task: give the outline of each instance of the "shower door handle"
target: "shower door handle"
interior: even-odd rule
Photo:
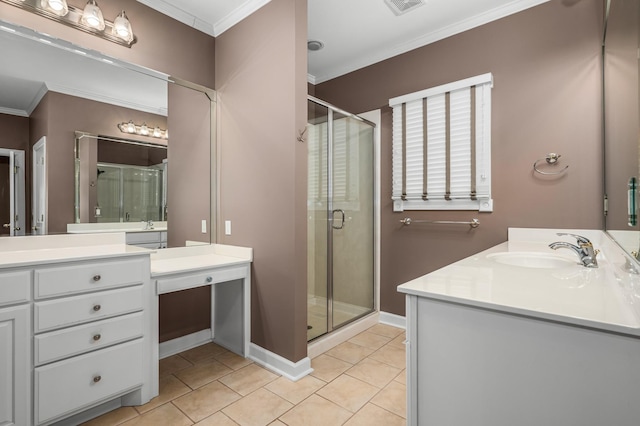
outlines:
[[[344,210],[340,209],[336,209],[332,211],[332,225],[333,229],[343,229],[345,221],[345,214]],[[341,221],[339,226],[335,226],[335,218],[334,220],[335,213],[340,213],[341,215]]]

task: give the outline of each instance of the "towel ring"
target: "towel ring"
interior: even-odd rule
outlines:
[[[547,164],[552,165],[556,165],[561,155],[556,153],[549,153],[545,158],[539,159],[533,163],[533,167],[534,171],[543,175],[558,175],[566,171],[569,166],[565,166],[562,170],[555,172],[546,172],[538,169],[538,164],[544,160]]]

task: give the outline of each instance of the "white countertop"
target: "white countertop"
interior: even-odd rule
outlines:
[[[67,224],[67,233],[72,234],[99,233],[103,233],[126,232],[130,233],[137,232],[167,232],[167,221],[158,221],[153,223],[153,227],[150,229],[146,228],[145,222],[124,222],[102,223],[79,223]]]
[[[628,334],[640,335],[640,276],[630,267],[622,250],[601,231],[569,230],[532,230],[510,229],[509,241],[498,245],[401,285],[397,289],[403,293],[508,312]],[[551,250],[547,244],[556,241],[566,241],[575,244],[575,240],[568,236],[558,237],[555,232],[570,232],[585,236],[591,240],[596,248],[603,251],[597,256],[599,268],[587,268],[577,263],[579,256],[567,249]],[[557,260],[562,265],[552,268],[534,268],[498,263],[492,255],[505,252],[510,253],[533,253],[546,259]]]
[[[125,233],[110,233],[98,235],[49,235],[0,238],[0,269],[4,268],[35,265],[45,263],[54,263],[70,261],[78,261],[91,259],[129,255],[148,255],[153,251],[143,248],[125,245]]]
[[[208,269],[220,268],[251,263],[253,259],[253,250],[249,248],[216,244],[208,244],[185,247],[169,248],[160,250],[151,254],[151,276],[154,277],[164,276],[177,273],[192,272]]]

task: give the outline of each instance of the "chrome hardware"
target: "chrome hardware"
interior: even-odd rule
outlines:
[[[94,275],[92,278],[93,281],[96,282],[100,281],[101,279],[101,275]]]
[[[332,220],[335,213],[340,213],[341,215],[341,222],[339,226],[337,226],[334,224],[332,224],[333,229],[342,229],[344,228],[345,218],[345,214],[344,210],[340,209],[336,209],[332,211]]]
[[[211,283],[213,280],[214,279],[210,276],[208,276],[207,278],[206,276],[206,281],[207,283]]]
[[[549,165],[556,165],[561,155],[556,153],[549,153],[545,158],[539,159],[533,163],[533,167],[534,171],[540,174],[545,175],[558,175],[562,173],[568,169],[568,165],[562,169],[558,171],[554,172],[545,172],[538,169],[538,163],[544,160]]]
[[[100,382],[101,380],[101,376],[99,375],[93,377],[93,382],[96,383]]]
[[[12,225],[9,223],[1,225],[5,228],[8,228]]]
[[[93,340],[95,341],[99,341],[101,338],[101,334],[96,334],[94,335],[93,336]]]
[[[101,307],[101,305],[97,304],[93,306],[93,311],[96,312],[100,311]]]
[[[549,244],[549,248],[556,250],[559,248],[566,248],[574,251],[578,256],[583,266],[591,268],[597,268],[598,266],[596,257],[600,250],[594,250],[592,243],[585,237],[579,235],[567,233],[557,233],[558,236],[569,236],[573,237],[577,240],[578,246],[567,242],[560,241]]]
[[[401,219],[400,223],[407,226],[413,223],[417,223],[440,224],[459,224],[468,225],[472,228],[476,228],[480,226],[480,221],[476,218],[474,218],[470,221],[457,221],[435,220],[414,220],[408,217],[407,218]]]

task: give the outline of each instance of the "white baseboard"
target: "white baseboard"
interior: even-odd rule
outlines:
[[[162,359],[213,341],[212,338],[212,329],[206,329],[194,333],[164,342],[159,344],[159,359]]]
[[[379,314],[375,312],[346,326],[340,328],[316,340],[309,344],[307,349],[308,357],[312,359],[340,344],[350,339],[358,334],[379,323]]]
[[[287,359],[265,349],[255,344],[251,343],[250,346],[248,358],[268,369],[289,379],[289,380],[296,381],[304,377],[312,372],[310,358],[306,357],[295,363]]]
[[[380,323],[396,327],[401,328],[406,330],[406,317],[398,315],[385,312],[380,312],[379,319]]]

